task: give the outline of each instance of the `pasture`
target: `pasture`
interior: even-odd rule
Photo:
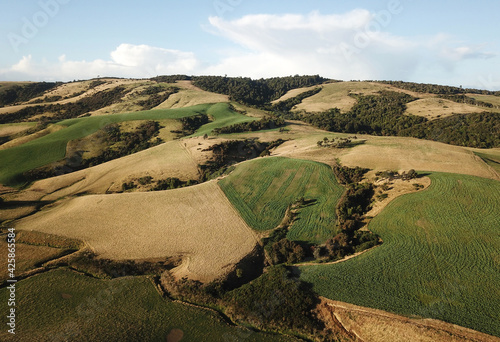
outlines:
[[[500,175],[500,150],[498,149],[491,149],[489,150],[475,150],[475,154],[483,160],[488,165],[492,168]]]
[[[205,341],[234,340],[245,337],[245,341],[284,341],[289,339],[274,335],[252,332],[227,324],[216,314],[210,311],[170,301],[161,297],[152,281],[146,277],[126,277],[109,280],[97,279],[63,269],[58,269],[31,277],[16,284],[18,294],[16,335],[7,334],[7,328],[0,330],[0,340],[5,341],[41,341],[163,341]],[[7,304],[8,289],[4,288],[0,290],[0,300]],[[8,305],[2,305],[2,316],[7,316]]]
[[[485,108],[456,102],[449,100],[436,97],[428,97],[430,98],[425,98],[414,101],[407,104],[407,109],[405,113],[407,114],[425,117],[430,120],[447,117],[455,114],[459,114],[480,113],[485,111]]]
[[[321,112],[333,108],[338,108],[343,112],[348,112],[356,103],[356,99],[348,95],[351,94],[356,94],[371,95],[388,88],[385,85],[376,83],[362,82],[340,82],[338,83],[324,84],[320,92],[303,100],[300,104],[293,108],[296,110],[304,110],[308,112]]]
[[[191,136],[202,136],[206,134],[210,135],[213,129],[234,125],[235,124],[257,120],[257,118],[253,117],[246,116],[230,109],[229,104],[225,103],[220,103],[210,106],[206,112],[213,121],[204,125]]]
[[[84,193],[95,194],[104,194],[108,192],[118,192],[122,190],[122,184],[144,176],[150,176],[156,179],[162,179],[170,177],[175,177],[185,181],[199,178],[197,163],[180,141],[171,141],[143,151],[85,169],[52,178],[36,181],[26,192],[37,193],[41,196],[48,194],[43,200],[56,200],[66,196]]]
[[[258,231],[264,231],[275,228],[283,219],[288,206],[292,204],[302,197],[315,202],[301,209],[288,234],[288,239],[321,243],[334,234],[336,222],[335,208],[344,189],[337,182],[331,168],[323,164],[309,161],[275,157],[252,160],[241,164],[228,176],[219,182],[222,189],[231,202],[237,209],[248,225]]]
[[[164,191],[82,196],[64,200],[53,207],[17,221],[15,225],[18,230],[31,230],[64,236],[84,241],[102,258],[118,260],[158,258],[176,256],[182,257],[183,263],[176,272],[179,277],[184,276],[203,281],[211,281],[225,274],[255,247],[257,240],[253,232],[238,214],[215,182],[207,182],[199,185],[179,189]]]
[[[498,96],[492,95],[472,94],[467,94],[467,96],[473,98],[478,101],[487,102],[485,103],[490,103],[494,106],[500,107],[500,97]],[[497,111],[500,109],[496,108],[488,108],[487,111]]]
[[[430,175],[432,183],[427,190],[395,198],[367,227],[383,239],[383,245],[357,257],[334,265],[308,266],[300,267],[301,279],[313,284],[315,290],[321,295],[331,299],[384,310],[408,316],[435,318],[500,337],[500,273],[499,269],[500,257],[500,182],[466,175],[434,173]]]
[[[66,153],[66,148],[69,141],[82,138],[94,133],[109,124],[127,121],[177,119],[201,113],[205,113],[220,121],[212,122],[202,127],[195,135],[210,133],[212,129],[235,123],[253,119],[232,111],[226,103],[211,105],[200,105],[188,108],[156,110],[109,115],[64,120],[56,124],[65,128],[28,142],[22,145],[0,151],[0,184],[15,186],[22,185],[23,181],[22,173],[63,159]]]
[[[35,126],[35,123],[16,123],[12,124],[1,124],[0,127],[0,137],[4,137],[20,133],[29,129],[34,126]]]
[[[229,97],[226,95],[219,94],[206,91],[194,86],[191,81],[178,81],[169,85],[181,88],[179,92],[171,95],[168,99],[154,109],[178,108],[194,106],[199,104],[216,103],[229,102]]]

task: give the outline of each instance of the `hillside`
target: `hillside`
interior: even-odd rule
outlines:
[[[182,256],[183,262],[179,269],[179,277],[186,275],[194,279],[210,281],[222,276],[228,271],[254,248],[257,241],[251,231],[236,213],[215,183],[209,182],[204,184],[187,188],[158,192],[84,196],[64,201],[53,208],[45,210],[21,220],[16,224],[16,228],[22,230],[32,230],[79,239],[86,241],[95,253],[104,258],[119,260],[128,259],[149,259]]]
[[[170,75],[144,79],[102,78],[64,83],[0,83],[0,232],[6,242],[15,227],[20,295],[19,335],[23,341],[42,340],[51,333],[68,339],[64,323],[81,325],[75,336],[99,341],[132,338],[156,340],[213,340],[222,336],[227,340],[391,341],[407,335],[410,341],[499,341],[497,312],[500,275],[498,268],[498,189],[500,178],[500,99],[498,92],[395,81],[337,81],[314,75],[254,79],[239,77]],[[85,304],[89,293],[107,291],[117,287],[124,295],[109,297],[114,312],[123,312],[119,330],[110,322],[109,306],[93,315],[102,325],[84,319],[73,310]],[[1,273],[0,297],[7,297],[6,272]],[[188,327],[182,319],[195,322]]]

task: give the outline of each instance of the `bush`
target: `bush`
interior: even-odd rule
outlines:
[[[323,329],[322,324],[313,316],[312,311],[319,302],[318,298],[308,285],[298,280],[291,278],[290,272],[283,266],[275,266],[270,268],[261,277],[226,294],[224,298],[231,312],[237,319],[245,321],[259,328],[266,328],[270,327],[281,331],[285,330],[311,333],[315,329]]]

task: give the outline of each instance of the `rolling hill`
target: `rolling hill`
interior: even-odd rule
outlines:
[[[105,340],[141,338],[148,340],[213,340],[219,338],[265,341],[302,339],[356,341],[391,341],[397,336],[444,341],[499,341],[498,312],[500,293],[499,246],[500,117],[498,93],[481,90],[391,81],[342,82],[313,75],[263,79],[176,75],[137,80],[107,78],[50,84],[0,82],[0,140],[0,234],[7,239],[7,228],[15,227],[19,237],[19,271],[27,278],[19,279],[20,298],[19,333],[21,340],[43,340],[51,337]],[[164,267],[146,276],[131,269],[120,275],[106,273],[105,263],[122,262],[132,265],[161,260],[164,264],[172,258],[180,261],[172,269]],[[62,247],[53,241],[79,241],[91,251],[101,272],[92,273],[71,258],[91,258],[76,247]],[[93,319],[87,319],[74,310],[88,307],[87,298],[96,292],[107,295],[102,310],[91,309]],[[369,235],[382,244],[357,254],[358,248]],[[373,189],[368,208],[362,208],[365,194],[357,189]],[[261,121],[271,119],[280,124],[259,131]],[[350,178],[360,168],[370,169],[358,178]],[[5,282],[0,288],[0,299],[8,296]],[[109,320],[119,311],[119,328]],[[284,261],[269,256],[271,252],[285,255]],[[340,255],[339,259],[326,259],[323,254]],[[300,253],[300,261],[285,256]],[[338,221],[347,214],[350,222]]]

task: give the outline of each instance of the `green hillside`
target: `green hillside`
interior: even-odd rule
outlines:
[[[240,165],[227,177],[223,179],[219,183],[226,195],[251,227],[259,231],[265,231],[276,227],[282,220],[288,206],[302,197],[308,200],[314,200],[312,204],[300,210],[297,221],[293,225],[288,234],[288,239],[321,243],[333,235],[336,222],[335,209],[343,189],[337,182],[332,170],[327,165],[309,161],[275,157],[254,160]]]
[[[491,334],[500,336],[500,263],[500,215],[500,182],[470,176],[436,173],[431,175],[432,183],[427,190],[398,198],[370,223],[369,229],[383,238],[384,245],[356,258],[338,264],[301,267],[301,279],[311,283],[320,295],[333,299],[408,315],[436,318]]]
[[[69,141],[85,137],[112,123],[136,120],[153,120],[178,119],[199,114],[206,114],[216,120],[201,127],[195,135],[209,134],[212,129],[252,119],[234,111],[225,103],[211,105],[200,105],[177,109],[154,110],[108,115],[64,120],[56,124],[67,127],[19,146],[0,151],[0,183],[8,185],[21,185],[24,181],[21,173],[64,159],[66,152],[66,146]]]

